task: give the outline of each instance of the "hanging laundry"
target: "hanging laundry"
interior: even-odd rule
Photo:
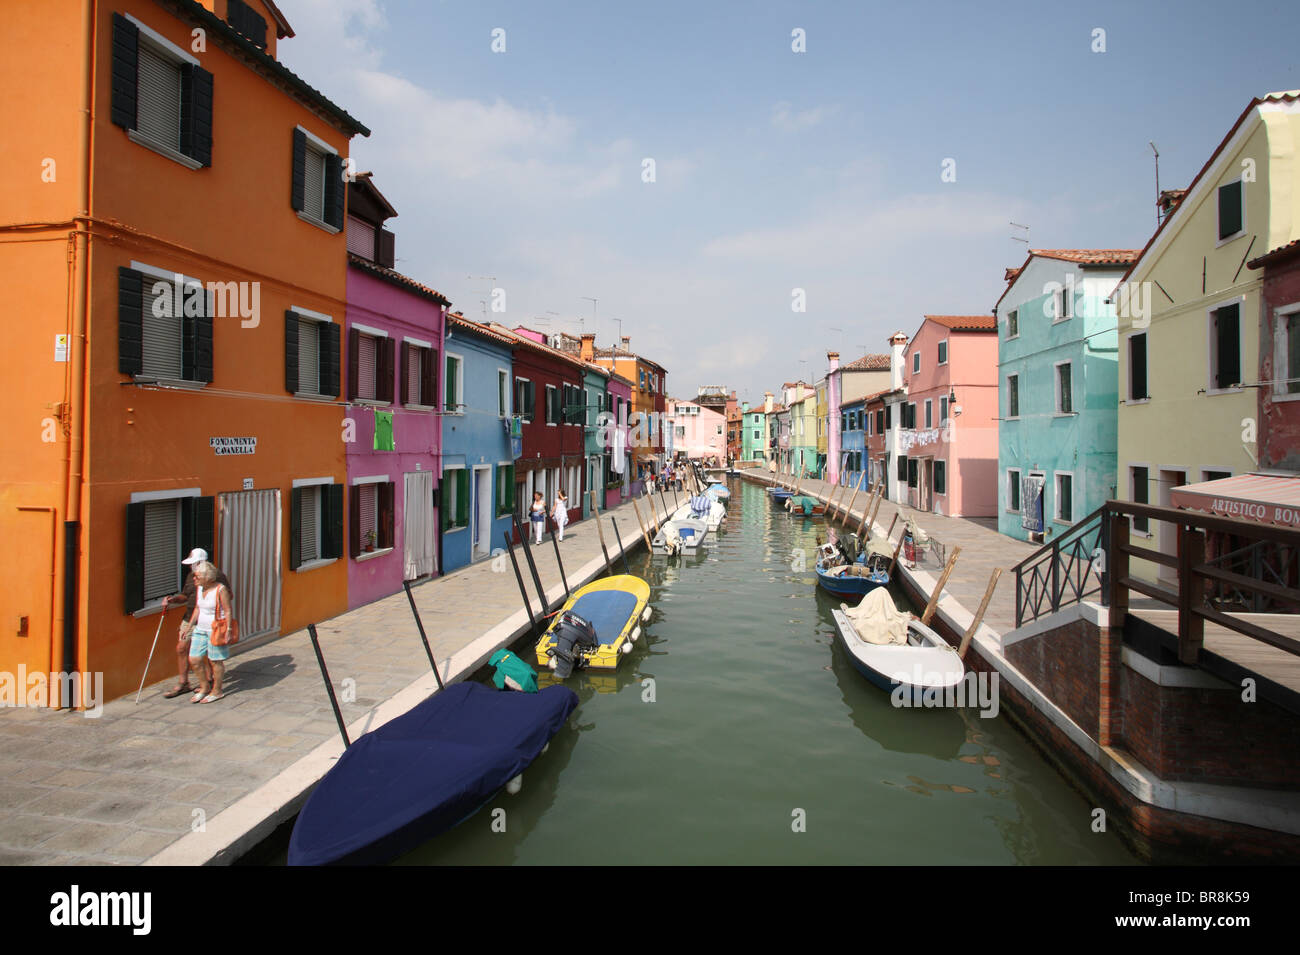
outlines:
[[[374,441],[374,450],[395,451],[393,413],[389,412],[375,412]]]

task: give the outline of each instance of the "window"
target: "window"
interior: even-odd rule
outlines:
[[[358,353],[357,358],[359,371],[358,372],[357,389],[353,397],[369,399],[376,399],[376,383],[378,376],[377,364],[378,340],[374,335],[360,334],[357,338]]]
[[[1056,414],[1066,415],[1073,413],[1072,400],[1072,366],[1069,361],[1055,364],[1056,374]]]
[[[908,478],[908,458],[904,455],[900,455],[897,459],[896,479],[900,481],[906,482]]]
[[[183,576],[182,558],[194,547],[201,547],[213,555],[214,527],[214,497],[198,497],[198,489],[188,491],[145,492],[133,494],[127,509],[124,574],[125,582],[125,612],[133,613],[157,604],[162,598],[180,592]]]
[[[1130,478],[1131,499],[1134,503],[1147,504],[1149,500],[1149,472],[1146,466],[1133,466],[1129,468]],[[1132,518],[1132,529],[1145,534],[1149,533],[1149,518],[1136,516]]]
[[[929,429],[933,427],[932,408],[932,399],[926,399],[924,403],[925,417],[925,428]]]
[[[132,261],[131,267],[118,269],[118,326],[119,372],[146,379],[211,383],[213,379],[213,305],[210,295],[197,280],[181,276],[179,289],[176,274]]]
[[[1007,375],[1008,397],[1007,414],[1008,418],[1019,418],[1018,375]]]
[[[558,424],[560,419],[559,396],[556,388],[551,385],[546,385],[545,400],[545,420],[547,425],[554,425]]]
[[[349,214],[347,218],[346,233],[346,243],[348,252],[355,254],[370,261],[374,261],[376,256],[375,241],[376,230],[374,225]]]
[[[884,410],[885,418],[885,429],[888,430],[893,427],[892,420],[892,411],[893,405],[886,405]]]
[[[297,480],[291,494],[290,517],[290,569],[309,569],[313,562],[331,560],[342,556],[343,526],[343,484],[329,484],[327,478],[300,485]]]
[[[949,416],[949,400],[947,396],[942,396],[940,399],[940,424],[942,424],[948,420]]]
[[[496,517],[507,516],[513,511],[515,494],[514,465],[498,464],[496,472]]]
[[[1225,184],[1218,189],[1218,238],[1221,243],[1244,233],[1243,181],[1239,180]]]
[[[916,403],[912,402],[906,405],[907,413],[907,420],[905,427],[912,429],[916,429],[917,423],[917,408]]]
[[[339,351],[340,329],[327,316],[301,309],[290,309],[285,314],[285,385],[288,392],[296,395],[337,397],[339,393]]]
[[[113,13],[113,26],[110,114],[112,122],[125,130],[133,141],[193,169],[211,166],[213,82],[212,74],[200,67],[198,60],[134,18]]]
[[[393,401],[393,384],[396,373],[395,342],[380,330],[354,324],[349,330],[348,399],[388,402]]]
[[[875,429],[877,434],[881,434],[884,432],[886,425],[886,411],[884,409],[876,411],[876,422]]]
[[[919,460],[914,458],[907,459],[907,486],[910,488],[918,488],[919,464]]]
[[[1300,306],[1291,306],[1289,311],[1275,311],[1274,349],[1274,395],[1279,396],[1300,394]]]
[[[498,369],[498,384],[497,391],[498,417],[506,417],[509,413],[509,395],[510,391],[509,380],[510,377],[509,372],[503,369]]]
[[[646,373],[644,369],[639,369],[639,389],[643,391],[646,390]]]
[[[1018,310],[1012,310],[1008,313],[1007,322],[1007,336],[1009,339],[1018,337]]]
[[[369,551],[392,549],[395,541],[394,522],[395,484],[381,476],[355,479],[352,488],[350,508],[350,555],[354,559]]]
[[[1232,477],[1232,472],[1228,470],[1212,469],[1203,469],[1201,473],[1201,481],[1206,482],[1220,480]]]
[[[443,470],[441,487],[440,518],[443,532],[447,532],[466,528],[468,520],[469,474],[465,468]]]
[[[1070,524],[1073,520],[1073,508],[1072,493],[1073,475],[1066,473],[1056,473],[1055,478],[1055,520]]]
[[[535,388],[534,383],[527,379],[515,378],[515,414],[519,415],[524,422],[532,422],[535,411]]]
[[[1231,389],[1241,384],[1240,340],[1240,303],[1234,303],[1210,311],[1210,389],[1215,390]]]
[[[1068,284],[1054,292],[1054,323],[1070,319],[1073,315],[1073,307],[1074,289],[1072,285]]]
[[[946,461],[937,459],[934,463],[934,475],[933,477],[934,493],[941,495],[946,494]]]
[[[942,365],[947,363],[948,357],[948,344],[947,340],[938,342],[938,364]]]
[[[1147,333],[1137,333],[1129,336],[1129,390],[1128,399],[1133,402],[1149,399],[1147,372]]]
[[[912,367],[913,374],[919,373],[921,364],[921,356],[919,350],[913,353],[913,358]]]
[[[464,413],[463,380],[463,359],[459,356],[448,353],[445,357],[444,398],[444,411],[448,413]]]
[[[298,126],[292,134],[291,206],[304,220],[332,232],[342,231],[344,225],[344,186],[341,157],[335,150],[322,140]]]
[[[1019,513],[1021,509],[1021,472],[1017,469],[1009,469],[1006,473],[1006,509],[1011,512]]]
[[[402,383],[400,397],[402,404],[432,408],[437,408],[437,387],[436,380],[437,354],[430,343],[407,338],[402,342],[401,351]]]
[[[754,430],[753,439],[756,440],[761,440],[761,431],[757,429]]]

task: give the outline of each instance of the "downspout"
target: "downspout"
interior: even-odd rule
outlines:
[[[91,149],[93,117],[95,31],[95,0],[82,0],[82,33],[87,47],[83,58],[78,153],[84,165],[78,186],[78,210],[73,245],[72,311],[73,327],[70,342],[71,353],[68,458],[64,481],[65,499],[62,599],[62,649],[60,670],[69,674],[78,668],[79,565],[80,517],[83,478],[85,406],[86,342],[89,289],[89,231],[92,156]]]

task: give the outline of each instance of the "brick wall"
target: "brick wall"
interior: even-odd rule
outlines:
[[[1016,642],[1007,647],[1005,654],[1010,663],[1023,673],[1051,700],[1092,736],[1096,737],[1098,724],[1100,637],[1097,628],[1082,620],[1076,620],[1064,627]]]

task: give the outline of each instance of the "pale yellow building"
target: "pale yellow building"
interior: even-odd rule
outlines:
[[[1251,102],[1160,225],[1113,295],[1119,317],[1118,498],[1167,505],[1174,486],[1254,471],[1262,274],[1245,266],[1248,260],[1300,238],[1300,91],[1268,94]],[[1135,521],[1134,543],[1176,554],[1175,529],[1165,523]],[[1157,578],[1157,565],[1137,560],[1133,572],[1148,579]],[[1171,577],[1173,570],[1161,567],[1158,576]]]

